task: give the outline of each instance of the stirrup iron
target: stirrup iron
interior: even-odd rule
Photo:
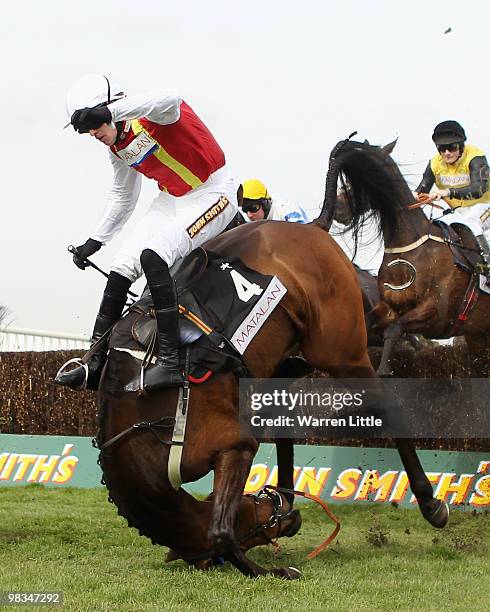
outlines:
[[[64,373],[65,368],[71,364],[76,363],[79,367],[83,367],[85,373],[85,377],[83,383],[79,386],[73,389],[76,390],[82,390],[87,387],[88,377],[89,372],[88,371],[88,364],[83,362],[82,358],[75,357],[69,360],[64,364],[61,367],[56,374],[55,379],[57,379],[60,374]]]

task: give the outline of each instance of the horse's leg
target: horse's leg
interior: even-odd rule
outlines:
[[[404,335],[406,339],[415,350],[419,350],[421,347],[421,342],[418,337],[414,334],[410,334],[408,333]]]
[[[449,515],[449,509],[447,504],[433,497],[433,489],[424,471],[417,455],[415,445],[412,439],[404,438],[396,438],[395,442],[401,459],[409,480],[411,489],[419,503],[419,507],[425,519],[433,526],[437,528],[443,528],[447,523]]]
[[[398,320],[391,323],[386,329],[383,336],[384,342],[381,360],[377,372],[379,376],[389,376],[393,373],[390,367],[389,361],[393,353],[394,348],[404,333],[402,326],[399,320]]]
[[[278,469],[278,486],[284,488],[293,490],[294,486],[294,445],[292,439],[275,439]],[[306,360],[298,356],[287,358],[275,372],[275,378],[286,378],[296,380],[312,373],[314,369]],[[294,494],[290,493],[284,493],[284,495],[291,507],[294,502]]]
[[[441,528],[446,525],[449,514],[448,505],[433,497],[433,488],[424,471],[417,455],[413,440],[406,438],[395,438],[394,440],[409,480],[411,489],[417,500],[422,514],[427,521],[435,527]],[[371,383],[370,388],[375,398],[375,407],[378,415],[385,423],[390,421],[389,414],[397,409],[403,419],[403,407],[393,394],[387,388],[371,367],[356,367],[336,367],[332,373],[338,378],[351,379],[361,379],[358,384],[363,387],[362,380],[370,379]]]
[[[378,374],[384,376],[392,374],[387,363],[395,345],[403,334],[407,332],[416,332],[423,331],[430,323],[430,328],[434,328],[438,310],[435,302],[433,298],[429,297],[415,307],[403,314],[397,319],[389,324],[384,333],[385,343],[381,363],[378,369]]]
[[[275,439],[276,448],[278,471],[278,478],[277,483],[278,487],[289,490],[294,490],[294,445],[292,439]],[[294,510],[292,514],[295,518],[290,527],[280,533],[287,537],[293,537],[300,529],[302,522],[301,516],[299,510]],[[289,510],[292,510],[294,502],[294,493],[289,493],[285,490],[282,494],[289,505]]]
[[[292,490],[294,489],[294,448],[293,439],[275,439],[278,470],[278,478],[277,483],[279,487]],[[285,492],[284,495],[291,506],[294,501],[294,494]]]
[[[253,577],[270,573],[289,579],[300,577],[300,572],[292,568],[275,568],[267,570],[249,560],[242,551],[235,537],[235,523],[239,504],[251,465],[254,454],[250,449],[230,449],[219,452],[214,463],[213,511],[209,531],[209,537],[212,543],[214,552],[229,561],[246,576]]]

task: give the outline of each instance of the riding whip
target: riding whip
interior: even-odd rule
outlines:
[[[87,258],[84,258],[84,262],[89,266],[93,268],[102,274],[104,277],[109,278],[109,274],[107,273]],[[72,245],[68,245],[67,250],[72,254],[77,254],[77,248]],[[137,294],[129,290],[128,289],[128,294],[134,298],[138,298]]]

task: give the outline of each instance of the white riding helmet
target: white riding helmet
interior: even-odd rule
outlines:
[[[84,108],[92,108],[101,104],[107,104],[121,98],[125,95],[118,85],[104,75],[98,74],[87,74],[73,83],[67,93],[66,100],[66,111],[69,120],[75,111]],[[71,124],[69,123],[65,127]]]

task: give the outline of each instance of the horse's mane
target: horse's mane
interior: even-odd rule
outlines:
[[[349,184],[345,192],[352,219],[348,229],[352,230],[355,244],[357,249],[359,231],[366,219],[366,215],[374,214],[378,222],[379,232],[384,234],[385,240],[393,236],[398,224],[397,213],[414,199],[408,185],[395,162],[383,148],[360,142],[346,140],[338,143],[332,151],[327,179],[325,199],[319,219],[331,219],[337,202],[337,183],[340,176],[343,185]]]

